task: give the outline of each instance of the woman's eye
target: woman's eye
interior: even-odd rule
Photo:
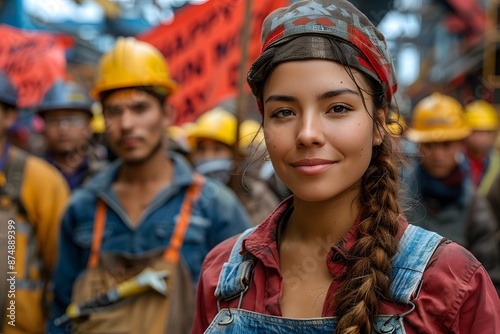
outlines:
[[[290,116],[294,115],[293,114],[293,112],[289,109],[282,109],[275,111],[271,116],[271,117],[276,118],[282,118]]]
[[[348,106],[344,105],[334,105],[330,110],[332,113],[341,114],[349,112],[352,109]]]

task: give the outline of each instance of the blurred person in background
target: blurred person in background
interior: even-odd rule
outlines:
[[[46,93],[41,104],[37,108],[37,112],[44,121],[43,134],[46,148],[45,159],[57,168],[63,175],[72,191],[81,185],[106,164],[106,160],[100,158],[94,153],[95,146],[92,141],[93,131],[91,124],[93,114],[91,110],[93,103],[84,90],[76,82],[56,81]]]
[[[486,199],[487,199],[489,203],[493,213],[496,219],[496,231],[494,236],[500,249],[500,171],[494,178],[490,187],[486,195]]]
[[[484,197],[477,193],[467,169],[466,162],[463,156],[463,142],[472,132],[466,121],[462,104],[454,98],[438,93],[434,93],[419,102],[414,108],[412,122],[406,133],[408,139],[418,144],[419,160],[404,178],[403,184],[407,185],[404,190],[403,205],[408,222],[440,234],[467,248],[483,265],[490,275],[498,292],[500,292],[499,249],[494,236],[496,229],[495,219],[489,204]]]
[[[10,143],[7,136],[7,129],[15,122],[17,114],[17,91],[3,72],[0,76],[0,277],[0,332],[8,334],[44,333],[44,324],[47,316],[48,290],[57,256],[57,241],[59,229],[59,222],[70,195],[68,187],[62,175],[49,163],[22,150]]]
[[[263,135],[259,130],[260,126],[256,121],[249,119],[245,120],[239,125],[235,116],[230,112],[222,108],[217,107],[202,114],[190,128],[187,135],[191,148],[191,159],[196,171],[206,176],[211,177],[230,187],[232,178],[237,178],[236,185],[237,189],[233,189],[244,205],[254,225],[259,224],[269,215],[279,202],[278,198],[263,180],[258,177],[259,164],[252,162],[253,158],[257,162],[263,151]],[[238,152],[241,156],[240,160],[235,160],[235,145],[238,145]],[[238,170],[239,175],[235,175],[235,163],[239,163]],[[239,126],[239,140],[235,138],[238,125]]]
[[[492,183],[494,178],[500,169],[500,154],[494,147],[495,141],[498,133],[499,123],[498,114],[493,105],[483,100],[477,100],[470,103],[465,106],[465,114],[467,122],[472,132],[468,137],[464,139],[465,149],[465,156],[467,160],[469,171],[474,185],[480,194],[484,196],[486,195]]]
[[[118,38],[114,47],[100,59],[91,96],[101,102],[106,128],[106,141],[118,158],[110,164],[74,193],[62,222],[59,259],[54,278],[54,302],[51,306],[52,317],[48,324],[49,333],[61,333],[75,331],[86,333],[187,333],[190,329],[194,312],[194,293],[203,260],[208,251],[222,241],[243,231],[249,224],[249,219],[242,205],[228,188],[196,173],[182,156],[165,148],[165,133],[176,117],[167,99],[176,91],[177,84],[172,80],[164,56],[150,44],[130,38]],[[99,294],[114,288],[130,279],[136,279],[148,268],[153,270],[153,275],[160,286],[166,286],[166,296],[156,292],[133,289],[135,298],[127,302],[98,309],[88,317],[77,319],[71,312],[77,304],[99,302]]]

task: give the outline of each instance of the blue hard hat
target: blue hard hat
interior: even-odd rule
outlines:
[[[12,83],[8,77],[5,73],[0,73],[0,102],[8,105],[14,107],[16,107],[17,103],[17,90]]]
[[[36,108],[38,113],[42,114],[50,110],[56,110],[65,109],[86,111],[91,117],[92,115],[91,107],[93,103],[88,94],[80,85],[75,82],[69,81],[57,80],[46,93],[40,105]]]

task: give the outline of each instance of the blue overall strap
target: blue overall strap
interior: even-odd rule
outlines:
[[[242,233],[237,240],[232,249],[228,262],[224,263],[220,273],[218,283],[215,292],[215,297],[219,300],[227,301],[236,298],[248,288],[253,272],[253,256],[248,253],[241,255],[240,253],[243,241],[248,235],[254,231],[255,227],[251,227]]]
[[[422,279],[423,273],[432,255],[443,239],[443,237],[434,232],[428,231],[420,227],[416,226],[410,224],[404,233],[400,241],[398,251],[393,260],[391,272],[392,283],[390,288],[393,298],[397,301],[404,303],[408,303],[413,293],[419,289]]]

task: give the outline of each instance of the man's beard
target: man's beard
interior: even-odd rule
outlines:
[[[145,157],[133,160],[123,161],[123,164],[128,165],[126,166],[136,167],[144,164],[148,162],[153,156],[157,154],[157,152],[163,148],[163,145],[161,140],[159,140],[157,144]]]

